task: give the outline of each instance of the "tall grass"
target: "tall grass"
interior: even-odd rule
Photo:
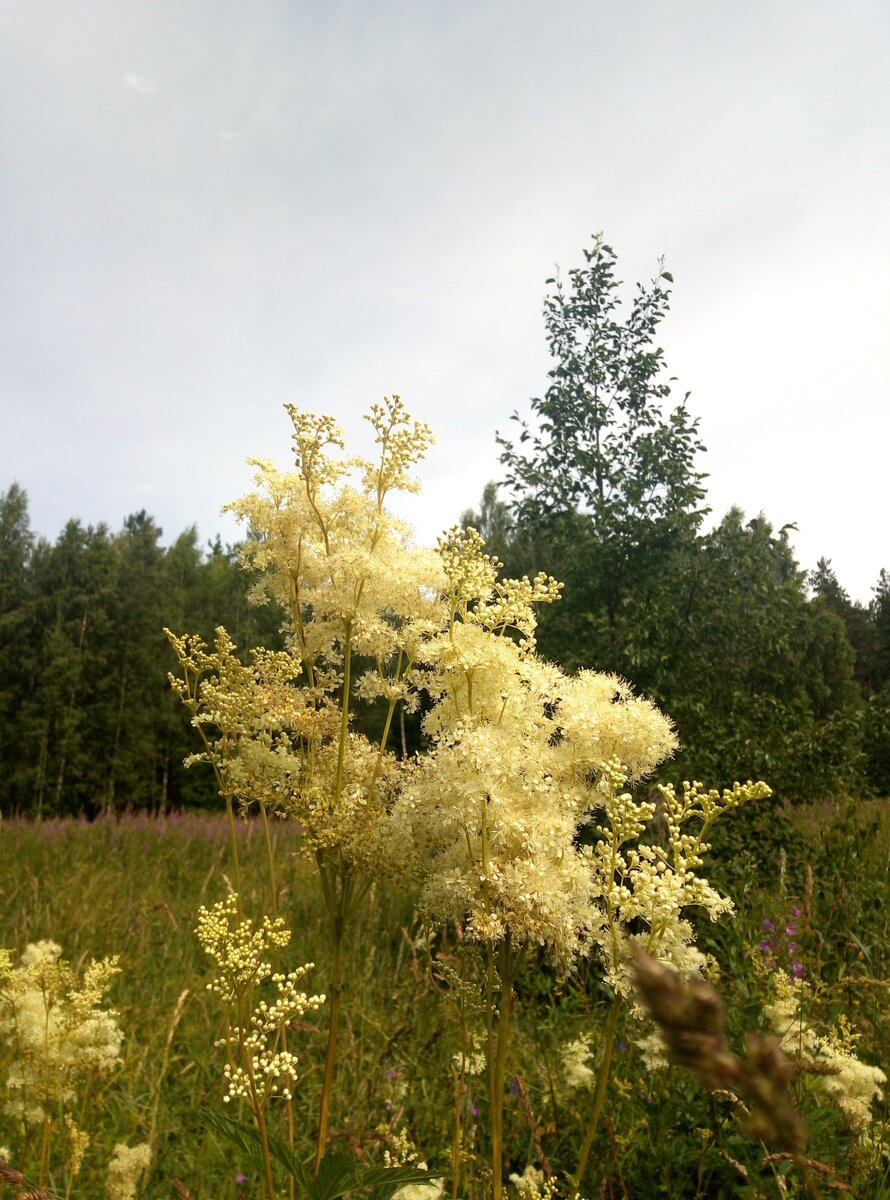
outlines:
[[[93,1098],[95,1158],[88,1157],[74,1195],[102,1196],[105,1166],[114,1143],[153,1140],[156,1156],[142,1195],[168,1198],[180,1178],[196,1200],[231,1200],[260,1194],[258,1182],[236,1151],[208,1127],[201,1110],[220,1104],[222,1057],[212,1044],[222,1033],[216,998],[206,992],[208,966],[193,932],[198,907],[225,897],[232,877],[226,819],[192,815],[157,818],[133,815],[92,821],[5,821],[0,828],[0,945],[20,952],[28,942],[52,937],[75,967],[109,953],[121,956],[112,998],[126,1036],[121,1067]],[[753,823],[716,850],[718,874],[730,881],[741,911],[733,922],[701,928],[698,943],[721,961],[731,1038],[762,1023],[763,972],[752,949],[763,937],[763,922],[784,920],[792,904],[802,909],[799,955],[827,1018],[844,1013],[860,1036],[859,1054],[867,1061],[890,1067],[888,866],[890,821],[883,805],[809,807],[790,814],[783,841]],[[404,1129],[431,1165],[447,1174],[454,1147],[455,1106],[461,1118],[460,1154],[483,1157],[475,1116],[485,1105],[483,1077],[459,1074],[461,1039],[446,976],[463,948],[453,937],[431,941],[414,916],[413,896],[384,885],[373,886],[346,946],[343,1053],[330,1121],[333,1143],[376,1160]],[[779,1196],[784,1163],[766,1163],[766,1152],[739,1133],[728,1098],[705,1095],[684,1072],[646,1072],[623,1015],[615,1032],[611,1087],[592,1147],[591,1194],[629,1198]],[[573,1169],[594,1101],[593,1088],[570,1088],[562,1055],[572,1039],[589,1037],[593,1076],[610,1009],[593,972],[583,968],[560,989],[548,967],[530,955],[516,980],[522,1015],[513,1033],[513,1072],[502,1133],[511,1173],[543,1160],[557,1173]],[[326,991],[330,964],[324,960],[326,914],[313,869],[299,856],[299,831],[283,822],[272,826],[282,917],[294,933],[286,963],[316,962],[309,989]],[[821,1177],[828,1195],[839,1181],[870,1200],[890,1196],[886,1161],[867,1164],[836,1111],[804,1091],[798,1097],[812,1128],[809,1153],[832,1173]],[[324,1065],[324,1031],[297,1030],[303,1063],[296,1095],[298,1152],[311,1157]],[[238,824],[244,911],[255,916],[268,910],[263,832],[258,822]],[[12,1137],[0,1122],[0,1146]]]

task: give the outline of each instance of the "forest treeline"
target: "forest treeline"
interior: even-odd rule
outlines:
[[[486,488],[479,510],[465,512],[464,523],[476,525],[511,576],[543,568],[565,581],[564,599],[541,613],[539,651],[569,668],[593,667],[622,675],[660,704],[675,719],[684,750],[665,773],[720,784],[750,778],[766,778],[778,794],[795,800],[847,791],[890,794],[890,575],[882,569],[868,606],[852,601],[825,558],[809,573],[797,566],[786,527],[777,529],[762,514],[749,520],[736,508],[715,522],[705,503],[703,446],[686,397],[676,405],[656,332],[669,307],[672,276],[660,262],[658,276],[626,297],[616,274],[616,255],[598,236],[580,266],[548,282],[543,314],[553,365],[545,395],[532,400],[528,420],[514,413],[515,437],[498,437],[507,484]]]
[[[171,695],[166,674],[176,663],[162,629],[193,630],[211,640],[215,626],[225,623],[241,647],[281,644],[276,613],[247,604],[247,581],[234,552],[217,541],[204,552],[194,527],[182,533],[168,548],[161,545],[162,530],[144,511],[128,517],[118,533],[70,520],[53,545],[31,534],[25,490],[14,483],[0,499],[0,811],[51,815],[148,808],[156,811],[214,801],[215,786],[208,770],[184,771],[181,760],[195,749],[195,737],[179,701]]]
[[[539,652],[567,668],[616,672],[657,701],[676,722],[683,749],[664,775],[720,784],[763,777],[781,797],[797,800],[839,793],[890,795],[890,573],[881,571],[868,605],[851,600],[826,559],[808,573],[796,563],[786,528],[776,529],[763,515],[748,519],[736,508],[714,523],[704,502],[703,446],[687,400],[675,405],[656,333],[669,307],[671,276],[666,270],[625,299],[612,248],[596,237],[581,266],[549,284],[543,315],[554,364],[548,389],[516,423],[516,436],[499,438],[506,483],[487,486],[478,508],[464,513],[511,575],[548,571],[566,583],[562,601],[540,611]],[[210,804],[216,792],[209,770],[184,771],[181,760],[196,749],[195,735],[166,682],[175,660],[161,630],[196,631],[209,640],[218,624],[228,628],[240,650],[281,644],[276,612],[248,604],[249,584],[232,546],[201,547],[194,527],[164,548],[160,529],[145,511],[128,517],[119,533],[70,521],[53,545],[32,535],[25,491],[14,483],[0,498],[0,811],[48,815]]]

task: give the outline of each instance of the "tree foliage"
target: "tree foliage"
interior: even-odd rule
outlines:
[[[684,401],[671,409],[671,383],[656,336],[669,305],[672,276],[662,266],[650,285],[637,284],[629,304],[623,304],[614,250],[598,236],[567,280],[550,279],[544,305],[546,336],[554,361],[544,398],[533,398],[515,443],[499,437],[509,502],[488,485],[479,514],[466,512],[513,574],[539,563],[566,583],[563,602],[542,614],[539,645],[543,653],[571,669],[594,667],[629,677],[675,716],[685,751],[676,767],[694,763],[717,778],[765,777],[787,797],[865,786],[868,756],[864,750],[865,698],[890,677],[890,578],[883,573],[870,609],[852,603],[824,559],[808,579],[794,559],[787,525],[777,531],[762,514],[749,520],[735,507],[708,529],[698,424]],[[883,708],[871,704],[872,726],[881,727]]]
[[[616,254],[599,235],[584,253],[585,265],[568,271],[568,286],[557,276],[546,281],[552,289],[544,301],[544,316],[549,348],[555,361],[545,396],[531,400],[533,426],[513,414],[521,429],[517,445],[499,437],[508,485],[516,496],[516,508],[525,519],[574,511],[585,513],[593,533],[602,539],[618,537],[626,543],[653,525],[694,518],[705,493],[694,461],[702,446],[684,401],[666,413],[672,380],[666,379],[663,352],[655,343],[658,327],[668,312],[672,277],[659,263],[659,275],[648,285],[638,284],[627,314],[622,312],[621,283],[616,276]]]
[[[118,534],[70,520],[53,545],[30,532],[26,493],[15,483],[0,498],[0,809],[46,815],[201,803],[215,795],[209,776],[182,772],[181,761],[191,748],[190,730],[169,690],[166,676],[176,663],[162,634],[164,625],[188,622],[209,637],[217,623],[228,622],[243,650],[259,641],[276,645],[278,625],[267,610],[247,606],[247,580],[237,563],[235,551],[216,542],[206,555],[198,545],[196,529],[187,530],[167,549],[160,544],[162,531],[145,511],[129,516]]]

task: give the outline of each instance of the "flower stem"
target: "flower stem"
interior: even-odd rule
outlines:
[[[619,1004],[617,999],[613,1001],[603,1046],[602,1057],[598,1074],[593,1109],[574,1176],[575,1188],[580,1189],[587,1166],[590,1153],[604,1106],[611,1066],[611,1060],[619,1013]]]
[[[331,1099],[336,1068],[336,1061],[342,987],[342,948],[343,934],[349,910],[352,891],[352,880],[345,871],[339,878],[319,859],[323,890],[331,922],[332,963],[330,985],[330,997],[325,1068],[319,1111],[319,1123],[313,1171],[317,1172],[324,1156]]]
[[[235,827],[232,797],[226,792],[225,799],[232,852],[233,864],[234,889],[237,897],[238,915],[242,915],[242,903],[240,873],[240,866],[237,842],[237,836]]]
[[[504,1086],[509,1045],[513,966],[509,931],[507,931],[500,946],[500,978],[498,1019],[490,1034],[494,1042],[489,1048],[490,1106],[492,1186],[492,1200],[501,1200],[503,1189],[503,1128]]]

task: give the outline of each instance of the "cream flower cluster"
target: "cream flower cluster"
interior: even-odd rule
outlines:
[[[677,742],[669,719],[620,679],[586,670],[572,678],[532,654],[536,619],[532,605],[558,598],[558,586],[543,578],[524,588],[496,582],[495,568],[473,531],[453,531],[439,544],[448,585],[449,627],[423,647],[434,705],[423,720],[432,747],[403,788],[417,841],[428,858],[422,900],[432,921],[462,920],[471,939],[496,944],[509,934],[514,943],[539,944],[562,972],[595,946],[602,953],[609,982],[618,993],[631,994],[628,960],[632,940],[684,970],[700,971],[704,957],[692,946],[692,927],[683,914],[688,906],[703,906],[715,920],[733,907],[695,873],[708,846],[703,836],[722,812],[770,793],[765,784],[737,786],[721,794],[687,784],[679,800],[669,787],[662,794],[668,837],[667,848],[640,845],[639,837],[656,815],[655,803],[635,801],[625,785],[642,779],[674,752]],[[579,832],[592,822],[597,839],[592,846],[579,845]]]
[[[471,1036],[465,1051],[458,1051],[452,1058],[454,1066],[458,1071],[463,1070],[464,1074],[472,1076],[482,1075],[486,1071],[487,1061],[486,1048],[484,1039],[479,1032],[474,1032]]]
[[[115,1012],[102,1006],[111,980],[118,970],[116,957],[90,963],[79,980],[72,968],[61,958],[61,949],[55,942],[43,941],[28,945],[16,967],[9,952],[0,950],[0,1039],[10,1047],[4,1106],[9,1114],[29,1125],[38,1124],[59,1104],[70,1105],[76,1101],[81,1088],[91,1076],[107,1074],[118,1062],[123,1038]]]
[[[589,1035],[578,1038],[566,1043],[561,1047],[560,1056],[563,1071],[562,1078],[566,1088],[570,1091],[591,1088],[595,1081],[595,1074],[590,1064],[592,1040]]]
[[[296,986],[313,967],[311,963],[288,973],[274,972],[266,955],[287,945],[291,935],[280,919],[265,918],[258,928],[250,920],[238,918],[237,896],[231,896],[210,908],[200,908],[196,933],[204,949],[215,965],[215,975],[206,987],[220,996],[227,1007],[227,1034],[218,1044],[227,1047],[229,1060],[223,1069],[227,1087],[224,1102],[241,1097],[261,1106],[273,1093],[290,1100],[297,1077],[298,1057],[285,1047],[283,1034],[289,1024],[324,1004],[324,995],[308,995]],[[267,979],[273,990],[272,1000],[255,999],[254,993]]]
[[[257,652],[246,666],[223,629],[211,650],[194,637],[170,635],[182,671],[172,680],[205,744],[201,758],[214,765],[223,795],[245,807],[258,802],[300,822],[306,851],[342,870],[379,874],[422,862],[424,908],[435,923],[457,920],[477,942],[540,945],[562,972],[597,947],[614,988],[629,992],[626,958],[631,923],[648,951],[686,970],[700,965],[684,909],[699,904],[715,918],[732,909],[698,874],[706,829],[724,810],[769,792],[763,785],[739,787],[721,796],[690,785],[680,798],[663,792],[669,847],[641,846],[638,837],[655,817],[655,807],[626,791],[673,754],[678,742],[669,719],[621,679],[585,670],[573,678],[535,656],[536,606],[558,600],[562,584],[545,575],[506,581],[475,530],[452,528],[440,539],[437,551],[418,549],[385,506],[393,489],[413,489],[410,472],[431,441],[427,426],[411,421],[397,396],[368,414],[379,452],[377,461],[342,456],[344,438],[331,418],[288,408],[294,428],[295,470],[284,474],[267,462],[257,462],[257,489],[230,507],[251,529],[242,560],[258,577],[253,597],[282,607],[288,641],[285,653]],[[430,751],[415,761],[399,761],[388,746],[398,703],[414,709],[426,694],[422,727]],[[382,732],[375,743],[358,730],[357,708],[382,700]],[[579,833],[588,823],[597,825],[593,847],[581,847]]]
[[[268,462],[257,462],[257,490],[229,507],[251,528],[243,553],[243,565],[258,574],[253,599],[277,604],[283,611],[287,642],[286,653],[256,652],[249,667],[242,664],[226,631],[218,630],[213,651],[195,637],[168,634],[180,661],[181,674],[170,678],[205,741],[205,752],[193,757],[213,764],[223,792],[246,808],[259,801],[300,822],[305,834],[304,848],[310,855],[334,850],[347,862],[374,870],[411,858],[399,828],[390,818],[402,770],[387,746],[397,703],[416,707],[420,680],[417,667],[421,643],[441,629],[446,617],[441,595],[444,578],[437,554],[409,544],[406,527],[384,507],[393,489],[415,490],[409,471],[431,442],[427,426],[409,419],[398,396],[371,409],[369,417],[380,452],[377,461],[335,457],[328,449],[343,449],[343,437],[332,420],[288,408],[294,427],[296,471],[283,474]],[[383,698],[386,708],[383,733],[376,745],[355,729],[353,707]],[[348,481],[358,471],[360,487]]]
[[[529,1163],[525,1168],[522,1174],[512,1173],[509,1177],[516,1189],[519,1200],[554,1200],[559,1193],[558,1181],[554,1177],[546,1178],[543,1171]],[[570,1191],[567,1195],[574,1196],[578,1194]]]
[[[120,1143],[115,1145],[113,1155],[108,1168],[106,1180],[106,1189],[110,1200],[135,1200],[139,1181],[144,1171],[148,1169],[151,1159],[151,1147],[145,1143],[130,1147]]]
[[[815,1064],[815,1084],[837,1105],[852,1128],[861,1132],[872,1122],[872,1103],[883,1096],[882,1087],[888,1079],[880,1068],[862,1062],[853,1052],[857,1039],[843,1016],[828,1030],[820,1033],[807,1017],[805,1009],[812,996],[812,988],[802,980],[791,977],[781,969],[772,974],[773,997],[764,1009],[767,1019],[780,1038],[783,1049],[806,1068],[808,1063]]]

